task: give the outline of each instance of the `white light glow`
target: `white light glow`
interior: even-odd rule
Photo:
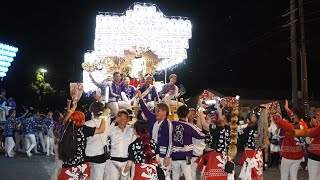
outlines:
[[[6,75],[6,73],[4,72],[0,72],[0,77],[5,77]]]
[[[43,69],[40,69],[41,74],[42,73],[46,73],[47,71],[48,70],[41,68]]]
[[[240,98],[240,96],[238,95],[236,95],[236,99],[239,100]]]
[[[100,14],[96,16],[96,28],[94,44],[94,50],[99,58],[116,56],[119,57],[124,57],[124,50],[128,50],[134,46],[149,49],[155,53],[164,62],[158,65],[157,70],[161,70],[180,63],[187,58],[187,50],[189,46],[188,40],[192,37],[191,22],[187,18],[181,17],[170,17],[166,16],[157,8],[155,4],[136,3],[122,14],[118,14],[110,13]]]
[[[92,65],[93,63],[100,66],[101,62],[104,58],[113,57],[124,58],[126,49],[132,52],[132,50],[140,49],[144,52],[150,50],[158,57],[158,63],[155,67],[158,71],[173,67],[187,59],[187,50],[189,47],[189,40],[192,36],[192,25],[190,20],[186,17],[174,16],[165,16],[155,4],[147,3],[135,3],[123,13],[100,12],[96,17],[96,21],[94,45],[94,50],[84,54],[84,62],[87,62]],[[85,92],[91,91],[95,91],[97,87],[93,84],[88,72],[83,71],[83,84]],[[132,65],[131,77],[139,78],[139,70],[145,71],[145,65],[141,64],[141,62],[133,60]],[[103,69],[92,73],[93,78],[97,81],[100,82],[112,73]],[[135,52],[140,55],[142,53]]]
[[[16,58],[16,53],[18,52],[18,48],[8,45],[0,43],[0,77],[2,77],[6,76],[6,72],[10,69],[7,69],[11,66],[11,62],[13,62],[14,58],[15,56]]]
[[[210,105],[216,104],[218,102],[215,100],[207,100],[206,99],[205,104]]]
[[[142,58],[136,58],[132,60],[132,68],[130,76],[133,78],[139,78],[139,74],[141,73],[143,77],[144,74],[146,74],[146,61],[144,57],[140,57]]]

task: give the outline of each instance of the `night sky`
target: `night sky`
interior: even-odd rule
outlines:
[[[193,25],[193,37],[189,42],[188,59],[176,69],[167,73],[177,73],[179,77],[178,84],[183,83],[187,89],[189,95],[193,95],[207,88],[234,88],[263,89],[276,91],[281,90],[287,91],[290,99],[291,85],[291,70],[290,62],[285,58],[290,57],[289,29],[281,27],[288,22],[289,17],[281,17],[289,9],[289,0],[249,0],[245,1],[233,0],[220,0],[212,1],[212,6],[206,1],[159,0],[147,2],[156,3],[165,15],[172,16],[188,16]],[[105,0],[91,0],[87,1],[11,1],[0,2],[0,42],[18,47],[19,51],[4,80],[0,83],[0,87],[7,89],[9,95],[23,102],[25,89],[31,83],[34,72],[41,67],[47,68],[48,72],[45,76],[46,80],[59,90],[67,88],[70,82],[82,81],[82,71],[81,64],[86,50],[92,50],[95,30],[95,17],[99,11],[114,12],[123,12],[135,1]],[[309,71],[309,87],[310,93],[320,96],[320,85],[319,81],[320,73],[320,0],[305,0],[307,55]]]

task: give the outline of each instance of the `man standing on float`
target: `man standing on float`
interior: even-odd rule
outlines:
[[[176,74],[172,74],[169,76],[170,82],[164,85],[163,85],[162,89],[159,93],[159,94],[164,102],[169,108],[169,115],[171,115],[170,105],[176,105],[176,103],[177,103],[175,99],[179,97],[180,96],[179,91],[179,89],[175,84],[177,80],[177,76]],[[177,108],[183,105],[183,103],[179,102],[178,102],[177,106],[178,106]]]

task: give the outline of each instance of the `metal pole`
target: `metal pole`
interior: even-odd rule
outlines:
[[[43,78],[43,82],[44,80],[44,72],[42,72]]]
[[[300,28],[301,47],[301,54],[300,52],[301,60],[301,79],[302,97],[302,101],[304,106],[305,112],[305,113],[309,114],[308,109],[309,104],[308,101],[308,83],[307,66],[306,51],[305,38],[304,19],[304,15],[303,0],[299,0],[299,10]]]
[[[164,84],[166,84],[167,71],[167,69],[165,69]]]
[[[298,89],[297,78],[298,80],[297,71],[297,53],[296,34],[296,25],[295,20],[296,22],[295,11],[295,0],[290,0],[290,35],[291,53],[291,63],[292,81],[292,100],[293,108],[296,108],[298,105]]]

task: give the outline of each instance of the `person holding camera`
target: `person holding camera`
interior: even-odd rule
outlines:
[[[198,168],[201,172],[201,180],[229,180],[234,179],[234,168],[235,166],[232,160],[236,154],[237,148],[236,144],[237,138],[237,125],[232,122],[237,121],[237,113],[229,108],[225,108],[221,109],[220,105],[215,111],[210,111],[205,118],[203,104],[199,104],[199,116],[203,129],[208,132],[205,136],[205,142],[206,146],[204,152],[196,161],[198,164]]]
[[[86,160],[89,162],[91,174],[91,178],[95,180],[96,179],[103,179],[104,174],[106,165],[106,162],[108,158],[106,154],[109,153],[105,147],[107,147],[107,141],[108,127],[110,123],[110,119],[111,118],[107,117],[108,113],[108,109],[104,109],[104,107],[103,103],[97,101],[92,103],[91,103],[89,107],[89,111],[93,114],[93,118],[90,120],[85,122],[85,125],[89,127],[100,127],[101,123],[102,123],[101,118],[105,118],[106,119],[105,124],[105,130],[103,133],[99,134],[95,134],[92,136],[87,138],[87,145],[85,151],[86,156]]]
[[[100,127],[89,127],[85,125],[85,115],[80,111],[76,111],[77,106],[77,102],[73,102],[71,107],[68,100],[68,114],[64,117],[65,127],[59,143],[58,148],[59,159],[63,161],[61,171],[58,177],[58,180],[75,179],[91,179],[90,174],[90,166],[88,162],[85,157],[85,151],[87,143],[87,138],[95,135],[96,134],[102,134],[105,130],[105,119],[102,119]]]

